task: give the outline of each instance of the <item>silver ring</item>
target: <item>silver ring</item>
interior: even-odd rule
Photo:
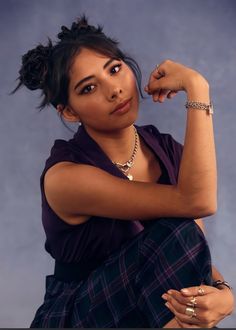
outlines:
[[[160,75],[161,73],[159,71],[159,69],[160,65],[158,64],[157,63],[156,68],[157,71]]]
[[[193,317],[197,318],[197,316],[196,312],[194,312],[191,317],[192,319]]]
[[[191,318],[193,317],[197,317],[197,316],[195,312],[194,308],[190,307],[186,307],[185,312],[185,314]]]
[[[198,295],[203,296],[205,293],[204,289],[201,287],[199,287],[198,290]]]

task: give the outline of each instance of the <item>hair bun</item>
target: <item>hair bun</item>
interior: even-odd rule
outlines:
[[[62,26],[61,28],[61,32],[56,36],[62,41],[71,40],[75,40],[77,39],[84,34],[88,33],[97,34],[102,34],[102,27],[98,26],[98,28],[88,24],[87,18],[84,15],[80,18],[78,18],[77,22],[73,22],[70,29],[69,30],[66,26]]]
[[[52,50],[52,44],[50,40],[49,41],[48,46],[39,45],[35,48],[27,52],[22,58],[22,66],[19,72],[20,76],[20,82],[30,89],[30,90],[43,89],[47,73],[48,73],[49,61]]]

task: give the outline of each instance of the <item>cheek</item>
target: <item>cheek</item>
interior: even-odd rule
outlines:
[[[132,93],[134,97],[138,102],[139,100],[139,93],[137,85],[136,79],[133,73],[130,76],[129,80],[129,84],[132,91]]]
[[[75,94],[71,94],[69,98],[69,104],[74,111],[80,116],[83,117],[87,115],[91,112],[94,112],[94,110],[100,103],[100,99],[98,102],[98,98],[94,97],[93,95],[81,97]]]
[[[124,85],[125,89],[131,90],[129,91],[131,92],[138,95],[138,91],[137,86],[136,79],[132,71],[130,70],[132,69],[127,68],[127,72],[125,73],[123,81],[125,81],[125,87]]]
[[[125,73],[126,77],[127,77],[127,81],[133,85],[135,82],[135,77],[132,71],[128,66],[127,69]]]

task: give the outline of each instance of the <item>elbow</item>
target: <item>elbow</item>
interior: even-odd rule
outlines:
[[[204,196],[202,195],[196,194],[194,195],[188,195],[188,197],[185,196],[185,202],[188,206],[188,216],[192,218],[201,218],[213,215],[217,212],[217,200],[216,195],[210,196],[210,194]]]
[[[195,204],[194,202],[193,211],[195,215],[195,218],[197,214],[197,218],[201,218],[213,215],[217,212],[217,200],[208,200],[210,199],[202,201],[203,202],[197,201]]]
[[[196,211],[198,214],[198,218],[203,218],[205,217],[214,215],[217,211],[217,205],[213,203],[205,205],[200,205]]]
[[[197,219],[213,215],[217,212],[217,192],[215,191],[200,191],[188,192],[183,192],[179,190],[178,193],[180,194],[178,195],[181,200],[182,207],[180,208],[186,212],[184,216]]]
[[[217,199],[215,199],[215,202],[214,200],[211,206],[211,207],[210,211],[209,209],[210,213],[209,215],[214,215],[217,211]]]

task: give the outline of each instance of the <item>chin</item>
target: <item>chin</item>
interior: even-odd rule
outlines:
[[[114,128],[118,129],[122,129],[127,128],[133,125],[133,123],[134,125],[137,119],[138,115],[139,114],[131,114],[125,118],[123,118],[120,120],[119,121],[117,120],[114,126],[115,126]]]

